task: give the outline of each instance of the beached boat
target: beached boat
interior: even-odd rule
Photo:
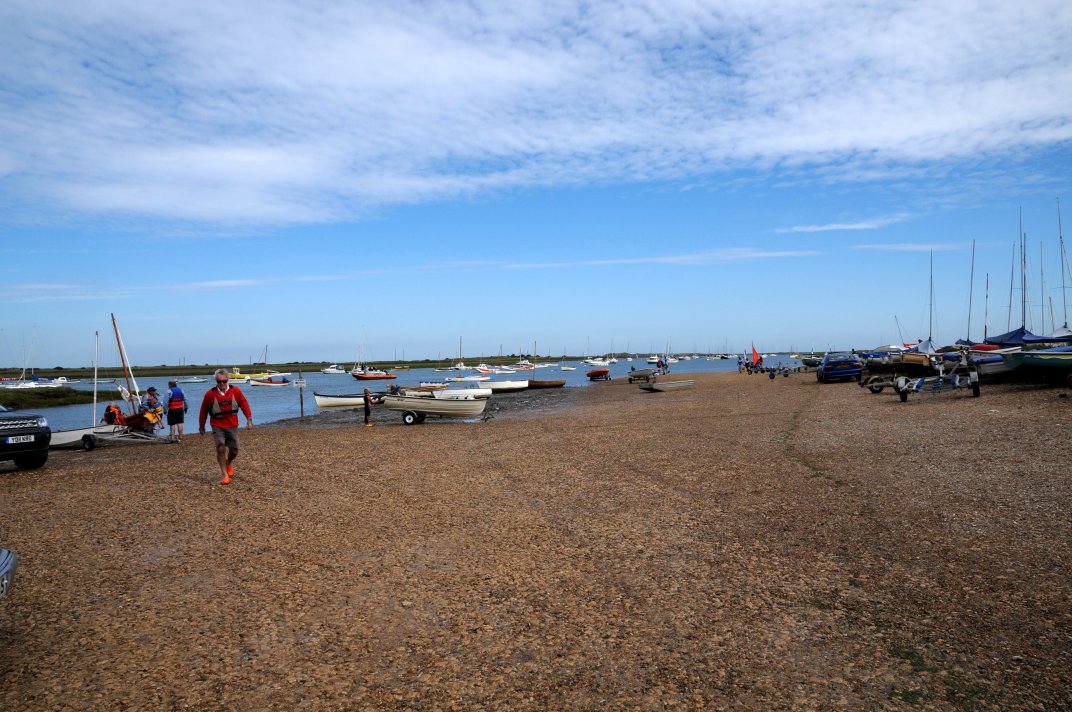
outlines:
[[[447,399],[394,395],[386,395],[383,399],[383,404],[387,409],[402,412],[403,424],[408,425],[423,423],[428,415],[456,418],[477,418],[483,413],[488,401],[482,398],[466,399]]]
[[[529,387],[529,380],[512,380],[510,381],[489,381],[483,384],[483,387],[489,388],[494,392],[498,392],[524,390]]]
[[[642,390],[650,392],[663,392],[692,389],[694,381],[690,380],[664,381],[654,380],[647,383],[642,384],[638,387]]]
[[[1043,349],[1028,351],[1022,351],[1019,355],[1020,366],[1024,368],[1053,369],[1063,371],[1072,372],[1072,347],[1060,347],[1049,349]]]
[[[340,368],[337,364],[332,364],[327,367],[320,370],[320,372],[324,374],[335,375],[343,375],[348,372],[344,369]]]
[[[534,389],[560,388],[565,386],[565,380],[528,380],[528,388]]]
[[[595,368],[587,372],[586,375],[590,380],[610,380],[609,368]]]
[[[363,406],[363,393],[349,394],[322,394],[314,391],[314,398],[318,408],[354,408]]]

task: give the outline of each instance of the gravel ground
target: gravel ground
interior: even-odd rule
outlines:
[[[619,381],[597,385],[541,405],[536,417],[498,417],[486,423],[402,426],[394,413],[378,428],[264,428],[245,434],[235,484],[219,488],[207,437],[168,447],[119,447],[55,454],[45,470],[26,474],[0,464],[0,543],[20,555],[18,587],[0,605],[0,708],[23,710],[64,708],[321,709],[871,708],[1072,708],[1070,407],[1066,391],[1009,386],[984,388],[983,398],[954,394],[910,399],[868,394],[852,384],[820,385],[806,375],[786,379],[697,374],[695,390],[650,395]]]

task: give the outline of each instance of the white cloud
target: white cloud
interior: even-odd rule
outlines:
[[[904,214],[898,214],[874,219],[843,223],[834,223],[819,225],[804,225],[775,229],[776,233],[810,233],[834,231],[853,231],[874,230],[906,220],[908,216]]]
[[[646,265],[689,266],[712,266],[747,261],[816,256],[818,252],[802,250],[764,250],[749,248],[726,248],[691,253],[613,258],[597,260],[562,262],[511,262],[495,260],[465,260],[400,267],[371,268],[332,274],[299,274],[283,276],[276,275],[235,279],[205,280],[165,284],[125,285],[111,285],[87,283],[25,283],[0,286],[0,302],[78,301],[90,299],[121,298],[163,292],[174,293],[228,291],[238,288],[250,289],[278,287],[282,285],[316,282],[341,282],[359,280],[372,276],[408,273],[443,273],[500,270],[518,270],[573,269],[589,267],[616,267]]]
[[[623,0],[437,3],[243,2],[152,5],[127,0],[67,4],[13,0],[0,7],[0,176],[7,206],[41,205],[40,209],[226,224],[285,224],[346,219],[376,207],[508,188],[616,181],[691,178],[741,168],[822,166],[829,174],[881,174],[922,163],[970,160],[1072,139],[1071,5],[1062,1],[894,4]]]

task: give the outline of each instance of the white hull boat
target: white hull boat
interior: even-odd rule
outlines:
[[[477,418],[483,413],[488,401],[487,399],[447,399],[419,397],[392,395],[388,395],[383,398],[383,404],[387,409],[401,412],[403,416],[403,423],[409,425],[424,422],[425,416],[432,415],[440,417],[465,418]]]
[[[320,370],[320,372],[324,374],[337,375],[344,375],[348,372],[346,370],[341,368],[336,364],[332,364],[326,368]]]
[[[454,399],[459,400],[479,398],[489,398],[493,394],[493,390],[489,388],[460,388],[458,389],[450,389],[438,390],[431,392],[432,397],[440,399]]]
[[[529,387],[529,380],[515,380],[513,381],[489,381],[484,386],[488,388],[493,392],[497,392],[523,390]]]
[[[363,393],[353,394],[336,395],[322,394],[314,392],[314,398],[318,408],[355,408],[363,406]]]
[[[479,376],[465,376],[449,377],[444,380],[454,382],[483,382],[490,381],[492,377],[481,375]]]
[[[121,426],[107,425],[100,425],[91,427],[69,430],[53,431],[49,445],[50,449],[59,448],[80,448],[91,451],[96,445],[96,439],[104,439],[119,434],[124,430]]]

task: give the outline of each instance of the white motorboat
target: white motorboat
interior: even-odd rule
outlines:
[[[529,380],[514,380],[512,381],[490,381],[484,384],[486,388],[490,388],[494,392],[510,391],[523,390],[529,387]]]
[[[341,368],[336,364],[333,364],[319,371],[324,374],[337,375],[344,375],[348,372],[346,370]]]
[[[654,365],[658,364],[659,360],[659,356],[655,355],[651,355],[646,359],[646,363]]]
[[[583,363],[590,366],[597,367],[606,367],[610,365],[610,361],[600,357],[594,357],[590,358],[584,359]]]
[[[483,382],[492,380],[490,376],[482,375],[476,376],[461,376],[449,377],[445,379],[446,381],[457,382]]]
[[[488,401],[484,398],[448,399],[392,395],[388,395],[383,398],[383,404],[387,409],[402,412],[403,424],[410,425],[424,422],[426,416],[431,415],[442,417],[465,418],[477,418],[483,413]]]
[[[577,370],[577,367],[571,366],[560,365],[560,371],[573,371]]]
[[[204,383],[208,380],[206,377],[192,376],[187,376],[185,377],[180,377],[175,379],[178,384],[187,384]]]

